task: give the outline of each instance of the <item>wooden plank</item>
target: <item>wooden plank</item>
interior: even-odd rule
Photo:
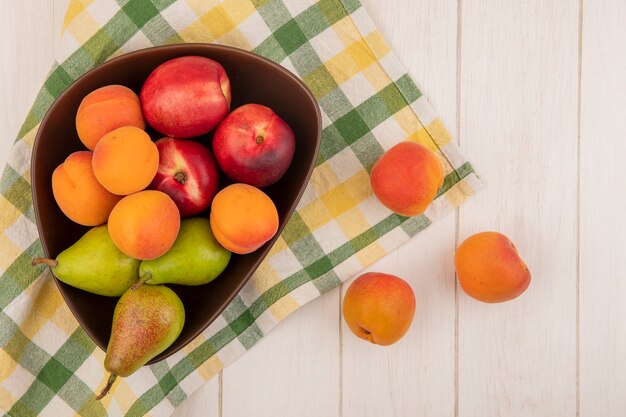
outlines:
[[[405,336],[396,344],[384,347],[374,345],[355,337],[344,323],[343,328],[343,417],[386,416],[393,417],[408,416],[454,416],[454,383],[455,323],[454,274],[453,263],[455,216],[449,216],[431,226],[398,250],[367,270],[389,273],[402,277],[412,286],[416,297],[416,313],[411,327]],[[344,285],[344,290],[348,288],[349,283]]]
[[[623,276],[626,269],[623,240],[626,235],[626,187],[624,183],[624,158],[626,154],[626,19],[626,3],[622,0],[603,0],[599,1],[584,1],[582,35],[580,154],[580,417],[623,417],[626,413],[626,396],[623,391],[626,384],[626,305],[623,298],[626,294],[626,281]]]
[[[455,217],[451,215],[426,229],[408,243],[367,270],[391,273],[402,277],[410,283],[415,292],[417,305],[415,319],[409,331],[401,341],[389,347],[379,347],[358,339],[343,324],[343,416],[452,416],[454,412],[455,284],[452,260],[455,238]],[[379,2],[368,0],[363,2],[384,36],[433,104],[452,133],[456,134],[456,53],[457,5],[455,1]]]
[[[4,131],[0,138],[0,167],[4,167],[5,162],[9,155],[10,149],[43,81],[52,64],[52,45],[51,36],[53,23],[52,14],[52,3],[33,0],[26,0],[15,2],[3,2],[0,14],[0,38],[4,40],[0,45],[0,54],[3,58],[0,62],[0,99],[0,125]]]
[[[518,2],[463,1],[461,8],[461,65],[460,126],[461,144],[487,184],[487,188],[460,209],[459,236],[461,240],[476,232],[487,230],[499,230],[513,239],[533,276],[529,290],[518,299],[504,304],[490,305],[473,300],[459,290],[458,415],[462,417],[481,416],[573,416],[576,412],[576,349],[577,277],[576,273],[577,181],[578,1],[534,0]]]
[[[61,39],[62,26],[67,8],[69,4],[70,0],[53,0],[53,13],[54,17],[53,34],[53,38],[55,45],[55,52]]]
[[[400,0],[393,2],[384,2],[372,0],[363,0],[362,3],[385,39],[408,70],[413,79],[423,91],[449,130],[456,136],[457,67],[457,1],[453,0],[430,1],[424,0]]]
[[[235,363],[223,371],[222,404],[222,416],[227,417],[251,416],[260,417],[273,417],[279,415],[304,417],[339,416],[340,383],[339,366],[339,290],[336,289],[306,305],[288,317],[267,336]]]

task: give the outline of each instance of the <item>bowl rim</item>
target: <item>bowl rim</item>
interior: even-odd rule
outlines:
[[[277,63],[256,53],[236,47],[212,43],[180,43],[148,47],[125,53],[105,61],[95,66],[70,83],[53,102],[40,122],[32,147],[30,168],[31,192],[35,221],[40,242],[45,256],[49,258],[50,254],[47,247],[43,243],[44,230],[41,225],[35,179],[37,170],[35,155],[39,146],[42,136],[43,127],[59,105],[60,99],[68,94],[71,89],[88,77],[95,71],[102,71],[131,56],[135,57],[144,55],[148,56],[156,51],[172,51],[199,48],[211,50],[220,50],[248,56],[254,60],[270,66],[294,81],[303,91],[315,110],[317,123],[315,135],[315,146],[312,161],[305,175],[304,184],[290,204],[287,212],[286,219],[279,227],[276,233],[264,247],[252,267],[245,276],[236,286],[234,291],[220,303],[219,312],[210,320],[189,335],[179,348],[168,352],[164,351],[149,361],[146,365],[156,363],[174,354],[197,338],[224,310],[240,292],[260,265],[265,259],[294,212],[304,192],[308,185],[317,160],[321,143],[322,129],[322,117],[318,101],[305,83],[291,71]],[[59,280],[48,268],[65,303],[80,326],[89,336],[96,345],[106,352],[108,346],[101,346],[91,328],[85,325],[82,315],[77,314],[72,304],[68,302],[68,297],[63,289]],[[183,56],[191,56],[195,54],[191,53]]]

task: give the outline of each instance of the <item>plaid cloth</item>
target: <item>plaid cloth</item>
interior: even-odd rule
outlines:
[[[480,185],[471,165],[464,159],[454,141],[381,36],[358,0],[226,0],[221,2],[201,0],[72,0],[65,18],[60,53],[22,128],[0,182],[0,408],[12,416],[115,416],[168,415],[194,390],[244,353],[289,314],[395,249],[471,195]],[[31,198],[29,162],[38,124],[55,98],[75,79],[108,58],[148,46],[184,42],[217,42],[250,50],[276,61],[299,76],[318,98],[323,116],[323,138],[317,166],[299,206],[267,258],[243,290],[216,321],[193,342],[173,356],[116,383],[112,393],[98,403],[93,393],[103,386],[107,377],[102,368],[104,354],[86,335],[63,302],[49,273],[30,265],[31,258],[43,255],[35,225]],[[384,150],[407,138],[425,145],[438,153],[445,168],[445,182],[437,199],[423,216],[409,218],[394,215],[378,202],[369,188],[368,171]]]

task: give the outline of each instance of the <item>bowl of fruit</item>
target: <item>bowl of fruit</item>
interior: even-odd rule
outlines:
[[[107,61],[75,81],[55,101],[42,121],[34,144],[31,170],[33,199],[38,230],[46,258],[33,261],[51,268],[62,296],[86,332],[107,354],[106,367],[122,377],[144,364],[158,362],[181,349],[205,329],[235,297],[265,257],[297,205],[314,167],[321,140],[321,118],[318,104],[308,88],[288,70],[258,55],[231,47],[207,44],[181,44],[140,50]]]

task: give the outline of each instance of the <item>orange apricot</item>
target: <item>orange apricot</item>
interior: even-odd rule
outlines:
[[[375,164],[371,172],[370,179],[372,190],[381,203],[394,212],[403,216],[415,216],[424,212],[432,202],[443,183],[444,176],[442,167],[437,155],[426,147],[414,142],[405,141],[398,144],[388,150]]]
[[[120,85],[109,85],[93,91],[84,98],[79,106],[76,117],[76,127],[79,138],[88,149],[93,150],[100,139],[106,134],[120,127],[127,126],[134,126],[144,130],[145,124],[138,96],[132,90]]]
[[[178,208],[172,199],[166,194],[160,191],[152,190],[147,190],[135,193],[122,198],[112,211],[109,217],[108,227],[111,238],[117,247],[128,256],[138,259],[147,260],[156,258],[166,253],[173,245],[178,235],[180,227],[180,216]]]
[[[415,313],[416,303],[414,293],[410,285],[403,279],[393,275],[377,272],[369,272],[358,277],[351,283],[344,296],[343,309],[343,317],[350,330],[358,337],[372,343],[384,346],[392,344],[401,339],[409,329]]]
[[[144,189],[150,184],[158,169],[159,161],[159,153],[156,145],[145,131],[133,126],[126,126],[108,133],[99,141],[94,151],[93,162],[94,173],[99,182],[112,193],[120,195],[127,195]]]
[[[458,246],[455,256],[455,266],[459,282],[464,291],[470,296],[480,301],[491,303],[504,302],[515,298],[522,294],[528,287],[531,279],[531,275],[526,265],[518,253],[513,243],[503,234],[496,232],[482,232],[469,237]]]
[[[85,226],[94,226],[106,223],[110,213],[121,197],[108,192],[97,180],[92,170],[92,151],[79,151],[71,154],[54,171],[52,175],[52,188],[54,197],[59,207],[66,216],[75,222]]]
[[[279,220],[277,210],[272,200],[262,190],[250,185],[239,183],[228,186],[216,194],[212,202],[210,217],[211,226],[215,237],[222,246],[232,252],[239,254],[245,254],[255,251],[274,236],[278,230]]]

